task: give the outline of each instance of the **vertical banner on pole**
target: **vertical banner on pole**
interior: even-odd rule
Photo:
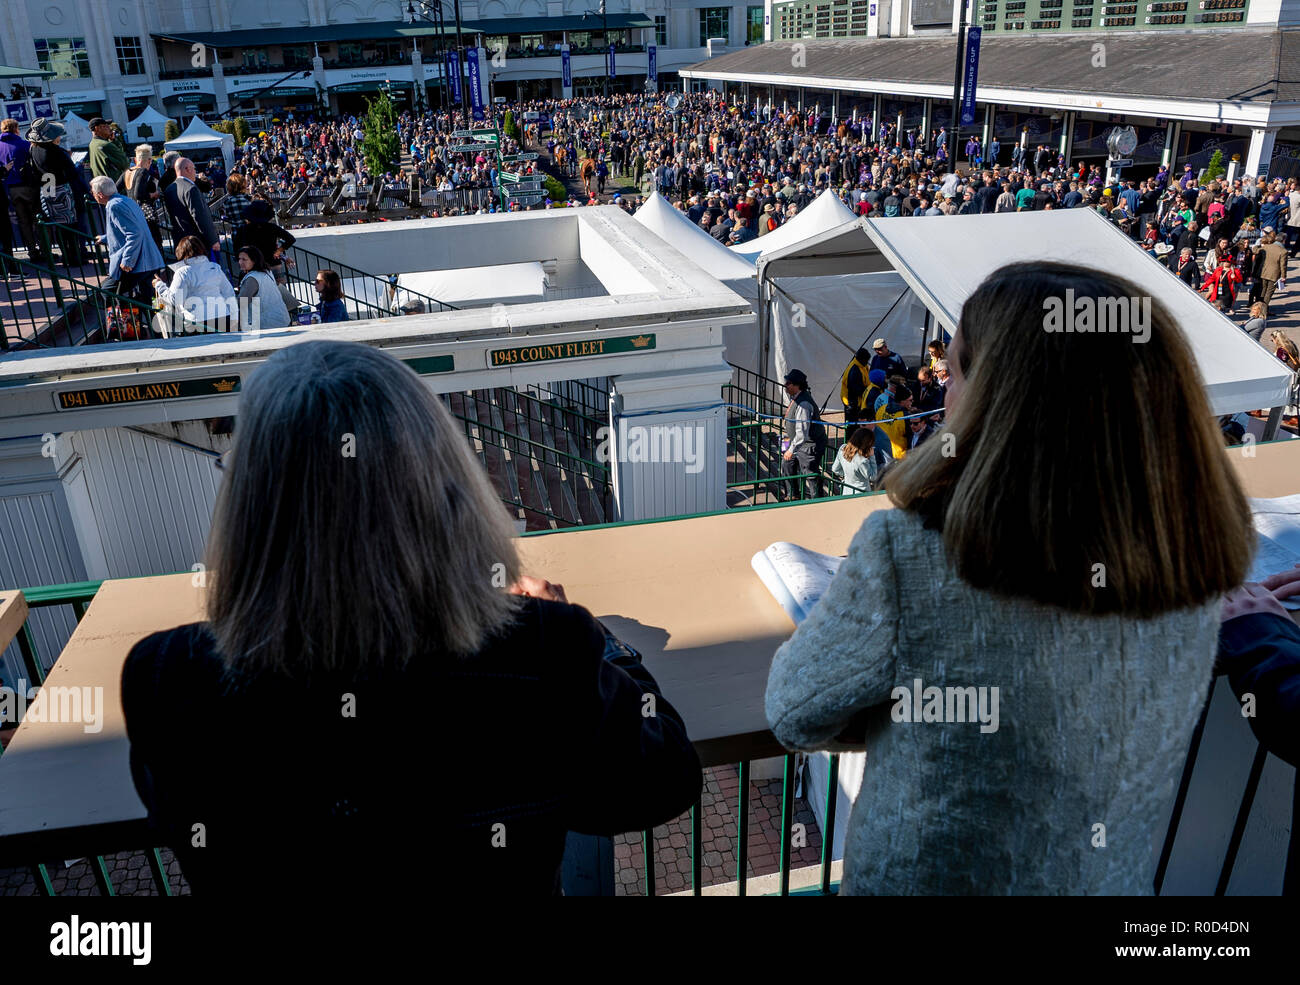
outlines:
[[[615,51],[616,45],[610,42],[608,50],[608,76],[611,80],[615,78]]]
[[[450,97],[454,105],[462,105],[462,75],[460,69],[459,52],[448,49],[445,54],[447,78],[450,86]]]
[[[482,68],[480,59],[481,49],[476,47],[467,49],[467,58],[469,73],[469,87],[473,121],[481,122],[486,120],[485,103],[482,85]]]
[[[570,47],[567,43],[562,45],[561,52],[562,74],[562,99],[570,99],[573,95],[572,73],[571,62]]]
[[[960,118],[961,126],[969,126],[974,124],[976,119],[976,92],[980,44],[982,29],[976,25],[968,29],[964,66],[964,74]]]
[[[647,47],[648,63],[647,75],[651,82],[655,84],[657,89],[658,80],[657,69],[657,47],[652,44]]]

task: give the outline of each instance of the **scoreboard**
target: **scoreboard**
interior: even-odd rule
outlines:
[[[1022,32],[1033,33],[1051,32],[1056,33],[1125,31],[1161,29],[1195,29],[1207,26],[1214,28],[1246,24],[1249,0],[1121,0],[1117,3],[1098,0],[977,0],[974,23],[980,26],[986,35],[1008,35]]]

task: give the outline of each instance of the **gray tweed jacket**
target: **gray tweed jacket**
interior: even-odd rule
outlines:
[[[1210,684],[1219,624],[1218,602],[1142,620],[1079,615],[1027,600],[1008,599],[971,587],[957,576],[937,531],[926,530],[916,514],[889,508],[868,515],[826,595],[775,656],[767,685],[766,715],[775,735],[789,750],[845,749],[835,741],[856,715],[867,721],[863,782],[849,821],[841,894],[1152,894],[1157,855],[1191,736]],[[941,709],[922,689],[945,688],[942,712],[955,719],[965,709],[968,721],[904,721],[914,708],[913,693],[920,688],[922,718]],[[997,730],[989,713],[981,727],[970,692],[958,692],[950,712],[946,688],[986,688],[984,710],[991,713],[997,687]]]

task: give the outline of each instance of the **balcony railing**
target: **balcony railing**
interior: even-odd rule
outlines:
[[[27,867],[32,874],[38,896],[56,896],[49,872],[49,860],[87,858],[100,895],[111,896],[117,893],[104,856],[127,851],[143,852],[158,895],[174,895],[158,848],[152,848],[146,819],[135,822],[61,829],[24,841],[0,840],[0,867]],[[789,896],[793,854],[796,757],[782,749],[770,733],[747,734],[711,740],[696,747],[705,768],[737,764],[740,777],[737,801],[736,882],[738,895],[747,895],[749,881],[750,839],[751,762],[783,755],[778,895]],[[21,594],[28,609],[70,606],[79,623],[103,583],[94,581],[24,589]],[[832,878],[832,860],[838,788],[838,756],[831,756],[819,879],[815,889],[801,891],[797,894],[831,895],[839,890]],[[703,831],[705,822],[702,798],[690,809],[691,847],[691,892],[703,895]],[[38,651],[26,618],[12,640],[19,647],[29,682],[40,684],[55,660],[46,661]],[[657,867],[654,830],[641,832],[645,895],[657,895]],[[0,653],[11,640],[0,638]]]

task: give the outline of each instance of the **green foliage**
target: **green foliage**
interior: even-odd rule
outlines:
[[[508,109],[505,113],[502,128],[505,135],[517,141],[521,139],[520,131],[515,121],[513,111]]]
[[[367,111],[362,126],[364,136],[360,147],[368,170],[372,176],[381,175],[396,167],[400,159],[401,150],[396,113],[388,93],[381,91],[376,98],[367,100]]]
[[[1213,153],[1206,170],[1202,178],[1202,183],[1208,183],[1222,176],[1226,173],[1226,169],[1223,164],[1223,158],[1221,150],[1216,149]]]
[[[556,202],[564,202],[567,198],[567,192],[561,182],[552,176],[546,174],[543,181],[543,187],[547,196]]]
[[[173,120],[168,119],[165,125],[164,134],[164,141],[171,141],[177,139],[180,135],[181,131],[178,124]]]
[[[246,120],[241,116],[234,119],[233,124],[233,130],[237,145],[241,146],[246,143],[250,136],[250,129]]]

